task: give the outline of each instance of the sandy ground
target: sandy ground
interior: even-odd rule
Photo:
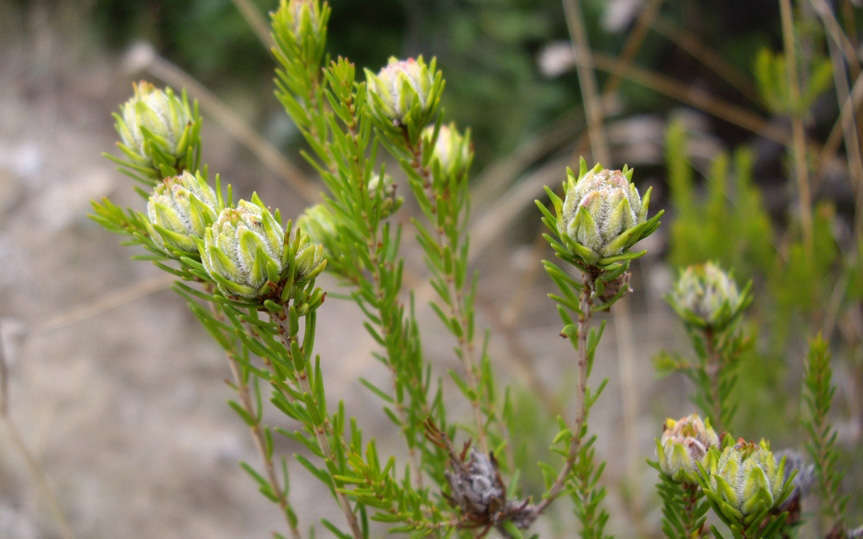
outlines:
[[[100,153],[111,149],[114,137],[109,113],[127,96],[132,78],[119,68],[120,62],[73,47],[61,36],[39,32],[6,46],[0,54],[0,325],[9,365],[11,417],[46,474],[76,536],[90,538],[219,538],[263,537],[281,526],[277,510],[261,498],[236,462],[259,462],[244,426],[228,408],[227,364],[156,268],[128,259],[134,252],[86,218],[90,200],[107,195],[120,204],[141,206],[129,183]],[[643,500],[654,477],[642,462],[652,451],[658,417],[686,398],[675,382],[655,383],[648,359],[662,344],[681,336],[665,315],[650,317],[636,313],[665,311],[659,293],[668,280],[661,268],[652,267],[633,301],[636,356],[632,376],[637,394],[635,422],[626,424],[617,366],[613,326],[609,326],[594,379],[609,375],[611,382],[591,421],[599,434],[598,451],[609,463],[605,482],[615,486],[625,479],[636,500]],[[572,385],[571,350],[557,335],[560,327],[546,292],[550,283],[543,277],[525,282],[524,272],[539,261],[531,255],[529,234],[501,233],[476,264],[486,275],[480,287],[481,327],[494,325],[487,313],[509,313],[516,297],[526,297],[509,340],[494,336],[491,349],[498,369],[516,385],[525,386],[524,369],[531,369],[555,392]],[[321,314],[319,346],[333,399],[342,398],[390,453],[403,451],[374,397],[354,382],[357,375],[385,380],[371,357],[372,344],[362,329],[356,307],[330,299]],[[0,537],[10,539],[59,538],[57,526],[24,461],[4,433],[0,435]],[[300,212],[303,204],[247,155],[221,127],[205,124],[205,161],[247,192],[253,184],[269,202],[290,216]],[[293,465],[292,499],[306,527],[324,515],[340,520],[326,494],[303,469]],[[426,308],[421,312],[430,358],[440,372],[458,367],[450,351],[451,341]],[[638,522],[614,517],[611,530],[630,537]],[[543,536],[568,536],[565,517],[560,525],[539,524]],[[609,497],[609,508],[618,509],[625,503],[616,487]],[[654,529],[659,516],[656,509],[640,514]],[[282,440],[276,449],[288,455],[299,448]],[[523,213],[534,223],[529,199]],[[292,426],[274,415],[271,423]],[[525,245],[507,238],[524,236]]]

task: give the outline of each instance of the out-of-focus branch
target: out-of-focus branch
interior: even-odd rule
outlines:
[[[274,44],[270,34],[270,29],[265,18],[250,0],[232,0],[235,6],[252,29],[261,43],[268,52]]]
[[[25,443],[11,417],[9,406],[8,382],[9,372],[6,362],[4,346],[2,335],[2,328],[0,328],[0,420],[5,425],[8,437],[15,449],[26,463],[28,471],[48,506],[49,510],[57,525],[59,533],[63,539],[75,539],[75,535],[70,526],[49,483],[46,472]]]

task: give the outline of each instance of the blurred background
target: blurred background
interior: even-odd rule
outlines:
[[[446,117],[472,129],[474,143],[472,249],[479,283],[479,325],[491,331],[491,354],[498,373],[512,385],[522,423],[517,446],[526,492],[542,491],[536,460],[546,459],[556,413],[566,412],[575,382],[570,345],[557,338],[560,321],[545,294],[552,288],[538,261],[548,255],[534,203],[545,185],[558,186],[580,155],[610,167],[633,166],[638,187],[654,187],[652,208],[668,210],[660,231],[642,244],[650,253],[633,265],[633,294],[609,325],[593,379],[611,379],[590,420],[604,459],[611,531],[622,537],[658,537],[660,508],[653,486],[656,472],[646,466],[665,416],[681,417],[693,411],[685,378],[659,376],[652,360],[662,350],[693,356],[681,325],[663,299],[680,267],[712,259],[733,270],[739,284],[753,279],[756,299],[744,326],[756,342],[744,360],[738,390],[740,408],[731,431],[748,439],[769,438],[775,449],[804,447],[799,387],[808,340],[820,331],[831,344],[836,389],[833,418],[849,502],[849,525],[863,521],[863,344],[863,273],[861,233],[863,206],[861,35],[863,11],[856,0],[794,1],[793,58],[801,94],[791,93],[779,2],[678,0],[439,0],[423,2],[332,0],[329,49],[375,71],[391,56],[436,55],[446,77]],[[5,427],[0,435],[0,538],[209,538],[262,537],[279,528],[280,518],[236,463],[258,461],[246,429],[227,406],[226,361],[156,268],[128,260],[133,252],[87,218],[90,200],[109,195],[118,205],[143,206],[127,179],[99,154],[116,151],[111,113],[131,95],[131,81],[142,79],[187,90],[202,105],[204,161],[243,197],[255,190],[287,216],[297,216],[314,198],[297,185],[318,181],[300,156],[301,139],[273,95],[274,62],[267,51],[266,14],[275,4],[266,0],[32,1],[0,0],[0,345],[0,407]],[[319,348],[331,389],[392,454],[402,450],[376,398],[356,383],[356,376],[382,377],[354,305],[330,299],[319,317]],[[299,467],[292,469],[292,498],[305,527],[332,513],[324,491]],[[428,356],[440,373],[458,366],[448,335],[425,307],[420,313]],[[570,518],[563,510],[537,527],[542,537],[567,537]],[[412,239],[406,245],[412,288],[422,285],[423,264]],[[589,133],[585,103],[602,122]],[[288,454],[300,448],[281,439],[276,450]],[[810,521],[801,536],[816,536],[819,523]],[[415,208],[407,206],[396,218],[406,223]],[[817,507],[816,496],[804,499],[804,511]],[[795,123],[805,130],[802,140],[792,137]],[[595,92],[583,85],[587,76],[596,81]]]

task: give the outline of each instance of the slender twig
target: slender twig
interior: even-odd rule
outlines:
[[[860,58],[856,52],[854,46],[850,41],[843,31],[830,7],[825,0],[810,0],[810,2],[822,21],[824,27],[831,40],[840,50],[845,60],[850,64],[855,65],[859,70],[860,66]]]
[[[75,535],[70,526],[50,485],[46,472],[37,459],[29,449],[12,419],[10,413],[9,404],[8,381],[9,373],[6,362],[4,346],[2,335],[2,328],[0,328],[0,418],[5,426],[12,444],[15,449],[24,460],[30,473],[49,508],[50,513],[56,522],[60,534],[63,539],[75,539]]]
[[[311,428],[321,451],[328,466],[336,463],[337,457],[329,442],[329,437],[333,435],[333,429],[326,411],[324,409],[321,423]],[[331,476],[331,486],[339,506],[345,516],[353,536],[358,539],[363,537],[357,518],[352,509],[345,493],[340,490]],[[277,323],[280,337],[287,352],[291,356],[292,341],[297,338],[292,334],[287,320],[289,316],[286,312],[280,316],[273,316]],[[303,371],[296,371],[296,378],[301,390],[311,398],[316,406],[320,405],[310,384],[307,373]],[[303,348],[313,343],[302,343]],[[293,364],[295,358],[291,357],[290,360]],[[314,316],[313,312],[307,316]]]
[[[285,488],[282,486],[276,471],[272,456],[266,449],[265,437],[259,421],[248,425],[256,449],[264,465],[265,473],[293,538],[297,539],[301,537],[298,529],[288,517],[290,507]],[[241,373],[237,358],[233,352],[226,350],[226,357],[234,384],[229,384],[237,393],[240,399],[240,404],[250,418],[257,418],[258,414],[251,397],[248,381]],[[211,304],[211,310],[217,319],[224,322],[226,318],[216,304]]]
[[[679,49],[702,63],[706,67],[714,72],[735,89],[753,102],[761,104],[761,100],[755,87],[747,76],[729,63],[720,55],[702,43],[695,34],[682,27],[679,27],[663,18],[657,17],[652,26],[655,31],[676,45]]]
[[[602,125],[603,119],[603,114],[593,71],[592,53],[587,38],[581,14],[581,9],[578,0],[563,0],[566,22],[571,36],[572,46],[582,60],[576,64],[584,105],[587,112],[587,119],[588,131],[595,160],[610,166],[610,156],[607,142]]]
[[[467,331],[469,323],[463,290],[459,289],[455,283],[455,263],[443,277],[446,284],[450,302],[443,301],[444,305],[449,311],[448,315],[457,320],[462,329],[462,335],[457,337],[459,352],[465,371],[468,386],[476,397],[469,400],[473,410],[474,420],[476,424],[476,433],[480,448],[487,454],[489,450],[479,398],[482,393],[479,383],[479,371],[476,364],[475,355],[475,347],[473,338],[468,338]],[[432,191],[432,175],[430,170],[422,164],[422,141],[410,150],[414,153],[410,165],[423,180],[432,215],[437,215],[438,210],[437,199]],[[439,251],[443,251],[449,240],[445,230],[433,222],[429,223],[435,230],[437,239],[436,246]],[[452,245],[452,250],[457,253],[461,251],[460,245]],[[457,221],[452,226],[459,226]]]
[[[846,126],[853,126],[854,120],[857,110],[863,103],[863,73],[856,78],[849,97],[842,103],[839,116],[831,130],[824,144],[819,153],[816,166],[822,170],[826,170],[825,165],[832,159],[839,147]]]
[[[171,275],[161,275],[150,278],[110,291],[84,303],[75,306],[49,318],[36,327],[34,333],[42,333],[65,327],[93,317],[160,291],[169,289],[175,278]]]
[[[619,74],[623,77],[664,95],[699,108],[703,111],[727,122],[784,145],[788,145],[791,141],[784,129],[777,125],[772,125],[762,117],[738,106],[711,95],[698,88],[680,82],[655,72],[622,63],[619,59],[593,51],[592,58],[595,68],[612,73]],[[579,63],[583,61],[580,55],[576,55],[575,62]]]
[[[797,68],[797,57],[794,38],[793,17],[790,0],[779,0],[781,13],[783,36],[789,88],[789,93],[792,109],[790,114],[792,126],[792,142],[795,176],[798,189],[800,218],[803,231],[804,245],[811,257],[812,249],[812,223],[811,198],[806,157],[806,143],[802,117],[799,109],[800,101],[800,92]]]
[[[841,121],[842,130],[849,172],[853,187],[856,192],[855,217],[855,224],[854,229],[856,237],[863,237],[863,186],[863,156],[861,156],[860,140],[858,131],[852,123],[847,121]],[[846,103],[849,98],[849,90],[845,67],[834,43],[828,41],[828,46],[833,66],[833,71],[838,103]]]
[[[722,409],[720,387],[720,381],[722,365],[722,360],[715,341],[716,337],[712,329],[707,328],[704,333],[706,353],[706,363],[705,367],[709,380],[710,393],[709,397],[710,403],[713,409],[711,413],[715,422],[712,426],[718,431],[722,432]]]
[[[588,357],[587,342],[592,303],[593,283],[589,275],[584,273],[584,281],[579,300],[579,311],[577,325],[577,347],[578,357],[577,361],[578,377],[576,412],[568,454],[563,466],[555,480],[544,496],[542,501],[536,507],[536,513],[540,514],[562,493],[582,446],[582,433],[587,413],[587,402],[586,397],[587,387]]]
[[[264,17],[256,7],[250,0],[232,0],[235,6],[252,29],[256,36],[268,52],[273,45],[273,41],[270,34],[270,29]]]

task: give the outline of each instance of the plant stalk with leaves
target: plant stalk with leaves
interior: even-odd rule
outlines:
[[[658,228],[662,211],[647,219],[650,190],[642,198],[631,180],[632,169],[610,171],[597,165],[590,170],[582,158],[577,177],[570,169],[563,186],[564,200],[546,187],[551,203],[550,209],[537,201],[545,225],[550,233],[544,235],[558,258],[581,272],[581,279],[576,279],[554,262],[543,261],[546,271],[560,290],[560,294],[548,294],[556,302],[559,315],[564,325],[561,335],[569,340],[577,354],[576,364],[578,377],[575,414],[570,426],[561,418],[560,431],[553,442],[553,450],[564,458],[564,465],[556,475],[550,466],[545,466],[547,490],[536,510],[540,514],[564,491],[572,497],[583,537],[603,537],[609,514],[600,506],[606,490],[598,484],[605,465],[595,463],[595,435],[588,436],[588,415],[607,384],[605,379],[594,389],[587,383],[595,362],[595,352],[605,326],[604,321],[597,329],[589,327],[592,315],[608,308],[629,291],[629,265],[646,252],[628,252],[630,247]]]
[[[803,424],[809,438],[806,447],[810,457],[814,463],[818,489],[821,498],[820,515],[830,528],[829,537],[844,537],[845,529],[843,518],[848,497],[841,494],[841,477],[836,465],[838,455],[835,447],[836,433],[828,418],[835,389],[832,383],[831,357],[827,343],[819,335],[810,341],[809,352],[805,362],[803,400],[806,412]]]

